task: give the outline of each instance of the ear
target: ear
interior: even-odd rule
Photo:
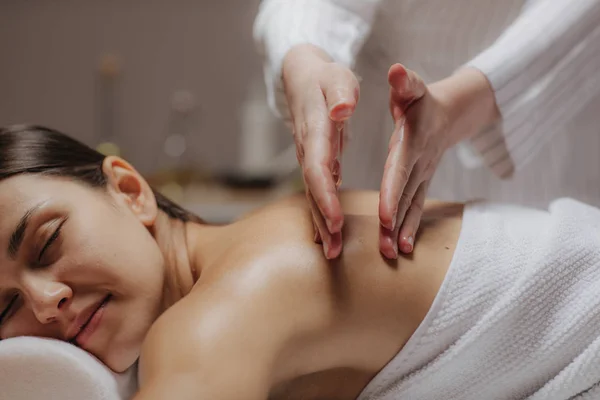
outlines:
[[[154,193],[146,181],[131,165],[121,158],[114,156],[109,156],[104,159],[102,166],[103,172],[107,179],[108,190],[111,194],[124,202],[128,207],[140,220],[146,226],[151,226],[155,223],[158,213],[158,209]]]

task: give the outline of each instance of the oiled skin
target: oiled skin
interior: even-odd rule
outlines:
[[[290,399],[317,400],[355,399],[378,371],[398,353],[425,317],[442,283],[452,258],[461,228],[463,205],[427,202],[419,236],[413,254],[394,261],[383,259],[378,250],[378,195],[374,192],[354,192],[341,195],[345,214],[344,249],[341,257],[333,262],[323,258],[321,246],[312,241],[313,230],[310,213],[303,198],[293,198],[273,204],[225,227],[215,235],[214,251],[224,254],[213,265],[205,266],[191,293],[166,312],[155,324],[146,340],[141,359],[141,391],[136,399],[180,398],[185,399]]]

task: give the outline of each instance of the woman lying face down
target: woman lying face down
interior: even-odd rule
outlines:
[[[94,355],[116,372],[124,371],[139,359],[140,390],[135,399],[354,399],[399,353],[425,319],[447,274],[461,230],[463,206],[459,204],[428,203],[418,245],[411,257],[389,262],[380,255],[378,245],[378,193],[349,192],[341,196],[345,213],[344,253],[338,260],[328,261],[314,240],[311,215],[303,197],[276,202],[229,225],[212,227],[155,192],[133,167],[118,157],[105,157],[65,135],[46,128],[14,126],[0,132],[0,337],[37,336],[66,340]]]

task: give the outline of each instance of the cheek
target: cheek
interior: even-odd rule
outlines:
[[[74,254],[73,261],[68,263],[72,276],[77,275],[80,283],[92,291],[109,291],[121,300],[127,300],[122,304],[134,308],[136,312],[145,312],[156,308],[154,303],[161,300],[164,280],[164,258],[155,240],[144,225],[131,213],[103,204],[90,210],[82,211],[74,218],[73,232],[67,253]]]
[[[119,287],[130,297],[143,297],[159,298],[163,283],[164,275],[164,260],[161,252],[155,241],[150,234],[143,230],[144,228],[140,226],[141,229],[124,229],[117,235],[111,236],[104,241],[102,247],[96,250],[103,253],[101,265],[108,277],[117,282]]]
[[[103,245],[88,249],[75,259],[65,263],[63,279],[67,279],[74,283],[86,287],[90,291],[109,291],[113,294],[123,298],[160,297],[163,281],[162,254],[153,247],[139,247],[131,246],[126,242],[116,242],[106,241]]]

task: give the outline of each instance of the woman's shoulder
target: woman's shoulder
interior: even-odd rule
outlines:
[[[318,246],[310,241],[301,231],[309,229],[308,225],[297,227],[301,219],[293,209],[281,208],[265,219],[259,214],[246,220],[240,230],[246,231],[232,241],[240,241],[216,264],[207,268],[189,294],[164,313],[153,328],[154,338],[146,349],[154,354],[161,349],[165,354],[171,352],[173,346],[181,347],[178,358],[182,363],[191,356],[203,371],[205,366],[223,365],[223,369],[231,367],[223,362],[225,355],[232,355],[231,364],[238,363],[237,356],[244,358],[250,354],[248,349],[257,349],[256,354],[251,354],[253,368],[269,366],[279,362],[278,355],[290,349],[290,340],[302,334],[318,334],[331,325],[333,310],[326,307],[328,303],[327,293],[322,290],[322,275],[316,272],[324,269],[326,263]],[[274,369],[277,373],[276,380],[287,379],[292,375],[293,368],[287,362]],[[275,214],[285,217],[289,220],[277,223]],[[155,366],[164,362],[154,357],[150,364]]]

